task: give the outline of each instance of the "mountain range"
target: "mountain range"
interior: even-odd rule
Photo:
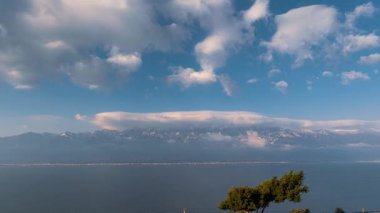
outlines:
[[[194,128],[133,128],[121,131],[100,130],[92,132],[78,133],[68,132],[58,133],[35,133],[31,132],[13,136],[0,138],[0,163],[38,163],[45,162],[56,163],[123,162],[193,162],[216,161],[263,161],[267,162],[278,161],[316,162],[335,161],[372,161],[380,159],[380,133],[373,131],[325,130],[289,129],[251,126],[253,127],[224,127],[208,128],[204,127]]]

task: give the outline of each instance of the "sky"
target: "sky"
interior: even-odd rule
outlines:
[[[96,129],[121,129],[136,125],[187,122],[205,123],[214,122],[241,124],[260,122],[305,127],[323,128],[323,126],[373,128],[380,129],[380,114],[378,110],[380,103],[380,36],[380,5],[378,1],[340,0],[335,1],[225,0],[161,0],[157,1],[133,0],[18,0],[0,0],[0,137],[28,132],[92,131]]]

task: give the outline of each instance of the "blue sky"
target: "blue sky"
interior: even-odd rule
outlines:
[[[230,112],[245,111],[267,116],[311,121],[347,119],[373,121],[380,120],[379,76],[380,52],[379,22],[380,6],[377,1],[292,1],[244,0],[240,1],[218,0],[173,0],[151,1],[125,0],[94,1],[84,0],[61,0],[55,1],[41,0],[21,1],[1,0],[0,19],[0,137],[30,131],[44,132],[77,131],[89,131],[100,128],[112,129],[125,127],[118,125],[107,125],[112,121],[123,119],[128,121],[139,112],[137,121],[152,121],[147,113],[201,111],[225,111]],[[180,120],[188,118],[183,112]]]

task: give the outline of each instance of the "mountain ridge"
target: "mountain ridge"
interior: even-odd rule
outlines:
[[[219,160],[285,160],[293,159],[297,161],[354,160],[376,160],[380,146],[380,133],[371,131],[341,132],[326,130],[295,130],[280,128],[249,127],[237,128],[217,127],[219,128],[133,128],[121,131],[111,130],[99,130],[92,132],[85,132],[75,133],[71,132],[51,133],[39,133],[29,132],[18,135],[0,138],[0,163],[13,162],[139,162],[162,161],[196,161]]]

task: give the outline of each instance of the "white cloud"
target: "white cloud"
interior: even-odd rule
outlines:
[[[275,82],[274,84],[277,89],[282,93],[286,93],[287,92],[288,84],[287,82],[282,80],[282,81]]]
[[[15,89],[26,90],[32,89],[34,87],[28,83],[28,81],[24,75],[18,70],[13,69],[11,70],[7,70],[5,73],[5,78],[13,85]]]
[[[230,4],[228,0],[213,0],[209,1],[205,0],[194,0],[190,1],[182,0],[172,0],[171,3],[172,8],[171,12],[175,14],[172,14],[183,21],[187,21],[191,18],[195,18],[203,16],[208,15],[211,13],[212,8],[219,7],[223,7]]]
[[[323,71],[322,73],[322,77],[332,77],[335,75],[330,71]]]
[[[107,58],[107,62],[118,65],[123,66],[129,67],[133,69],[134,69],[138,68],[141,64],[141,61],[140,54],[136,52],[135,53],[129,54],[115,54]]]
[[[347,72],[343,72],[341,75],[341,80],[342,84],[347,85],[351,83],[352,81],[359,80],[368,80],[371,78],[368,75],[368,74],[362,72],[356,71],[349,71]]]
[[[89,85],[84,85],[88,87],[88,89],[93,90],[97,90],[101,88],[101,86],[100,85],[92,84],[87,84]]]
[[[223,66],[229,54],[237,49],[243,44],[251,40],[253,33],[251,24],[256,21],[265,17],[268,13],[267,7],[268,1],[264,0],[257,0],[248,11],[243,12],[244,18],[239,17],[234,14],[234,10],[230,1],[226,0],[214,0],[208,1],[202,0],[188,1],[174,0],[171,5],[174,9],[174,16],[185,22],[189,22],[189,20],[197,20],[202,28],[208,31],[207,36],[195,45],[194,49],[197,60],[202,68],[198,71],[192,68],[181,68],[181,70],[176,70],[175,73],[169,76],[169,80],[183,83],[184,88],[198,84],[213,83],[218,75],[214,71]],[[231,84],[221,75],[219,80],[222,85],[224,90],[227,95],[232,95]],[[189,76],[192,79],[184,79]]]
[[[215,69],[223,66],[227,57],[229,45],[233,45],[240,38],[235,38],[233,34],[230,33],[234,31],[227,32],[227,30],[224,32],[216,32],[210,35],[200,42],[195,46],[195,52],[198,60],[201,66],[202,70],[196,71],[191,68],[182,69],[180,77],[181,80],[176,82],[183,82],[185,87],[197,84],[214,83],[217,76],[215,73]],[[178,76],[178,72],[168,77],[170,80],[174,76]],[[226,81],[221,81],[222,85]],[[186,79],[187,76],[190,79]],[[221,79],[226,79],[222,77]],[[232,40],[236,39],[236,41]]]
[[[87,120],[87,116],[85,115],[77,114],[73,117],[77,120],[80,121],[86,121]]]
[[[197,20],[205,30],[209,31],[207,36],[201,41],[196,44],[194,49],[197,59],[200,64],[202,70],[208,70],[213,71],[217,68],[223,66],[229,51],[236,45],[242,42],[241,26],[238,19],[233,14],[233,9],[230,1],[226,0],[218,0],[206,1],[204,0],[188,1],[175,0],[173,3],[181,13],[190,13],[193,19]]]
[[[372,65],[380,63],[380,54],[378,53],[373,53],[375,54],[371,54],[367,56],[361,56],[358,62],[358,63],[368,65]]]
[[[176,68],[173,74],[168,77],[168,81],[171,82],[175,83],[179,83],[184,86],[183,87],[187,88],[193,85],[203,85],[213,83],[217,81],[217,76],[213,71],[209,70],[200,71],[196,71],[190,68],[185,68],[179,67],[177,68]]]
[[[247,134],[245,139],[242,141],[244,142],[249,146],[257,148],[264,148],[266,146],[267,142],[265,138],[264,137],[260,137],[258,133],[255,131],[247,131],[246,134]]]
[[[269,8],[268,10],[269,4],[269,0],[256,0],[254,4],[246,11],[243,14],[243,15],[245,22],[249,23],[249,24],[266,17],[269,15]]]
[[[280,74],[281,74],[281,70],[279,69],[271,69],[268,73],[268,77],[271,78],[276,76]]]
[[[356,134],[360,132],[359,129],[335,129],[331,130],[331,131],[338,134],[345,135]]]
[[[119,48],[115,47],[113,47],[110,53],[110,56],[108,57],[106,61],[109,63],[124,67],[125,68],[129,71],[133,71],[139,68],[142,63],[141,57],[139,53],[137,52],[136,52],[129,54],[123,54],[119,52]]]
[[[79,85],[87,88],[91,90],[96,90],[108,88],[122,84],[131,72],[139,68],[142,62],[140,54],[136,53],[128,54],[123,54],[117,51],[119,50],[114,48],[110,51],[110,56],[106,59],[101,58],[96,56],[90,56],[90,57],[77,62],[70,66],[63,67],[63,69],[68,75],[73,82]]]
[[[221,84],[226,95],[231,96],[233,95],[234,91],[234,85],[231,79],[226,75],[220,75],[219,78],[219,80]]]
[[[17,67],[19,66],[12,66],[13,61],[14,63],[15,57],[14,52],[1,52],[0,50],[0,77],[1,79],[6,81],[10,84],[16,89],[21,90],[28,90],[33,89],[33,85],[35,81],[35,80],[32,74],[25,72],[22,70]]]
[[[247,82],[249,84],[256,84],[259,80],[256,78],[250,78],[252,79],[248,79]]]
[[[205,39],[198,43],[196,45],[194,49],[198,62],[200,63],[201,69],[198,71],[192,68],[184,68],[180,67],[174,70],[174,73],[168,77],[169,82],[176,82],[181,84],[185,89],[193,85],[202,85],[217,82],[217,76],[215,73],[215,69],[224,65],[224,62],[227,56],[229,45],[234,42],[236,30],[236,26],[234,22],[234,18],[229,13],[232,9],[229,1],[220,0],[210,1],[197,0],[195,1],[188,1],[174,0],[172,5],[175,11],[180,10],[182,14],[175,14],[179,16],[185,14],[186,19],[190,17],[198,20],[203,27],[211,28],[211,31]],[[225,20],[226,24],[222,24]]]
[[[0,46],[1,54],[9,54],[13,58],[5,64],[1,62],[0,69],[1,75],[10,70],[17,70],[23,78],[23,84],[32,87],[42,80],[65,78],[65,74],[69,72],[74,83],[84,85],[91,89],[101,86],[96,83],[92,83],[85,78],[93,79],[95,74],[90,71],[81,73],[82,78],[72,77],[76,71],[67,71],[80,63],[89,63],[91,57],[96,57],[102,60],[103,65],[106,61],[103,52],[109,51],[110,47],[117,46],[120,51],[109,55],[109,62],[117,66],[103,66],[96,68],[95,73],[100,73],[99,68],[105,69],[101,73],[107,73],[105,81],[109,82],[111,78],[125,82],[126,78],[117,78],[122,65],[124,70],[131,71],[136,70],[141,64],[141,55],[146,51],[159,51],[163,52],[179,50],[183,41],[189,37],[187,31],[172,20],[167,24],[162,23],[156,18],[169,12],[164,5],[158,8],[155,2],[132,0],[83,0],[79,1],[73,0],[31,0],[27,2],[16,2],[21,6],[15,7],[17,11],[9,11],[6,18],[2,20],[1,26],[12,26],[12,36],[7,36],[5,42],[1,39]],[[4,36],[6,31],[4,27],[0,27],[0,36]],[[10,84],[15,85],[12,81],[5,78]],[[119,81],[116,85],[122,84]]]
[[[106,66],[103,60],[97,57],[94,57],[94,56],[87,60],[75,63],[73,67],[68,68],[68,69],[67,73],[73,82],[77,84],[85,87],[91,90],[96,90],[107,86],[108,84],[107,79],[107,75],[105,67]]]
[[[213,33],[207,37],[202,41],[195,46],[195,51],[197,58],[203,70],[213,70],[222,66],[227,58],[228,49],[232,47],[240,40],[240,36],[234,33],[235,29],[224,29],[220,31]]]
[[[376,130],[380,129],[380,121],[378,120],[369,121],[359,120],[312,120],[294,119],[282,117],[269,117],[252,112],[236,111],[189,111],[185,112],[171,112],[149,113],[114,112],[107,112],[99,113],[88,119],[89,122],[96,126],[104,129],[121,130],[132,127],[167,127],[206,126],[208,127],[219,126],[223,127],[227,125],[240,126],[260,125],[267,126],[280,127],[289,129],[318,130],[322,129],[343,134],[344,132],[348,133],[354,130],[361,131]]]
[[[80,1],[66,0],[60,0],[56,3],[51,2],[47,0],[32,0],[33,8],[34,9],[33,13],[26,16],[27,20],[32,24],[40,28],[52,28],[57,27],[64,22],[71,20],[75,20],[78,22],[85,22],[92,25],[96,24],[102,25],[109,24],[114,26],[121,23],[116,14],[128,11],[127,1],[121,0],[111,0],[107,1],[103,0],[98,1],[84,0]],[[67,17],[62,17],[62,15],[71,15]],[[103,16],[99,16],[100,13]],[[74,21],[72,24],[76,24]]]
[[[346,53],[354,52],[370,48],[374,48],[379,46],[380,44],[380,38],[376,35],[373,33],[369,33],[371,34],[363,35],[347,35],[342,38],[338,42],[342,43],[343,52]]]
[[[63,30],[71,33],[66,37],[65,41],[77,48],[86,47],[95,43],[99,45],[117,45],[123,50],[130,52],[140,50],[148,46],[161,50],[167,50],[171,48],[167,40],[172,38],[170,30],[165,26],[161,26],[155,22],[154,16],[156,12],[151,4],[145,1],[127,0],[97,0],[99,1],[85,0],[78,1],[72,0],[58,0],[54,1],[44,0],[31,0],[32,7],[24,16],[27,23],[34,27],[46,36],[52,35],[62,36]]]
[[[151,125],[164,124],[178,126],[182,124],[191,124],[193,123],[197,125],[222,125],[224,124],[241,125],[255,124],[257,122],[262,122],[263,116],[255,113],[245,112],[226,112],[204,111],[191,111],[187,112],[172,112],[150,113],[141,113],[119,112],[104,112],[95,115],[91,122],[97,126],[106,129],[123,129],[129,126]]]
[[[355,29],[355,23],[358,18],[363,17],[372,17],[376,9],[375,8],[372,2],[369,2],[358,6],[351,12],[345,14],[346,17],[345,26],[350,29]]]
[[[60,40],[52,40],[48,42],[46,42],[44,46],[49,49],[64,49],[69,47],[64,41]]]
[[[311,5],[290,10],[284,14],[278,15],[275,18],[277,26],[277,30],[270,42],[266,42],[262,43],[268,48],[268,51],[276,51],[280,53],[292,55],[296,57],[295,65],[299,65],[303,63],[304,60],[313,58],[311,47],[317,45],[325,38],[334,31],[337,21],[337,12],[335,8],[322,5]]]

